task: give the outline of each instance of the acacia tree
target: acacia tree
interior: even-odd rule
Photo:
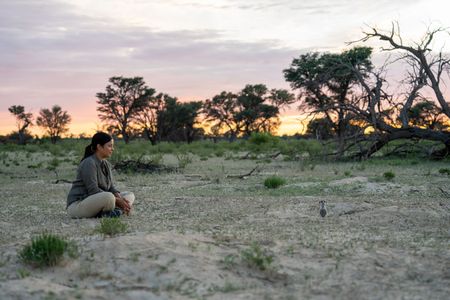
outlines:
[[[132,122],[136,120],[138,113],[148,105],[151,98],[155,92],[155,90],[146,86],[142,77],[125,78],[123,77],[111,77],[109,80],[110,84],[106,86],[106,93],[97,93],[96,96],[98,99],[97,103],[100,104],[96,111],[99,111],[99,118],[104,121],[106,121],[120,132],[125,142],[128,143],[130,136],[130,126]]]
[[[166,101],[171,97],[166,94],[160,93],[154,97],[150,97],[148,104],[139,111],[136,116],[136,124],[143,130],[144,136],[148,138],[153,145],[154,145],[161,140],[158,130],[158,113],[164,110]]]
[[[226,92],[217,95],[210,100],[206,100],[203,108],[203,112],[207,121],[212,123],[212,131],[217,134],[222,132],[232,140],[241,135],[245,137],[250,136],[252,132],[274,132],[279,125],[279,109],[284,106],[294,102],[294,95],[285,90],[269,89],[263,84],[248,85],[237,94]]]
[[[307,128],[305,133],[311,136],[312,136],[318,140],[324,140],[331,139],[334,135],[333,127],[329,119],[325,118],[314,118],[308,122]]]
[[[16,124],[18,129],[17,133],[19,138],[18,143],[23,146],[26,142],[27,128],[32,125],[32,113],[25,113],[25,111],[24,106],[18,105],[14,105],[8,108],[9,112],[14,115],[16,119]]]
[[[212,123],[211,129],[213,136],[219,136],[223,132],[224,136],[228,137],[230,140],[234,140],[238,135],[241,129],[239,128],[234,119],[234,116],[237,111],[237,95],[233,93],[224,91],[218,95],[214,96],[212,99],[208,99],[204,101],[202,112],[205,116],[205,121]]]
[[[196,135],[199,133],[200,129],[195,127],[200,110],[202,106],[202,102],[198,101],[183,103],[178,102],[177,98],[166,97],[163,109],[157,112],[157,133],[159,140],[176,141],[185,141],[190,143],[194,140]]]
[[[291,83],[291,87],[299,91],[300,107],[303,113],[308,113],[308,117],[312,116],[319,119],[326,118],[327,124],[332,126],[332,131],[337,135],[338,141],[338,153],[343,153],[346,138],[348,138],[350,133],[347,129],[351,126],[350,122],[355,122],[354,115],[345,109],[347,105],[359,100],[354,97],[353,90],[359,83],[358,77],[354,74],[353,69],[361,70],[360,75],[367,78],[367,72],[371,71],[373,67],[370,58],[373,49],[366,47],[356,47],[338,54],[327,53],[321,54],[316,52],[302,55],[298,58],[294,59],[289,68],[283,71],[286,80]]]
[[[60,106],[54,105],[51,110],[47,109],[41,109],[38,116],[36,120],[36,124],[44,129],[49,136],[53,144],[55,144],[62,134],[68,132],[68,125],[71,121],[71,116],[67,112],[62,110]]]

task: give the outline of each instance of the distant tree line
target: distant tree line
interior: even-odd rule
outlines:
[[[205,127],[209,126],[212,137],[224,137],[231,141],[239,137],[247,137],[254,132],[264,132],[275,133],[280,123],[279,118],[280,108],[295,102],[294,95],[286,90],[268,89],[264,84],[247,85],[238,93],[224,91],[210,99],[203,101],[180,102],[177,98],[164,93],[157,93],[155,89],[148,87],[142,77],[111,77],[105,91],[96,94],[98,116],[103,122],[105,130],[116,136],[120,136],[127,143],[133,138],[146,138],[153,144],[163,141],[182,142],[190,142],[206,136]],[[68,126],[71,121],[71,116],[56,105],[49,109],[41,109],[35,123],[43,129],[53,144],[64,134],[68,132]],[[31,113],[26,113],[24,107],[14,105],[9,108],[10,112],[16,117],[18,131],[12,135],[17,135],[20,144],[25,144],[27,137],[31,137],[28,128],[33,125],[33,117]]]
[[[97,93],[99,118],[105,122],[109,131],[122,136],[123,140],[128,144],[130,137],[139,136],[146,138],[153,144],[163,141],[183,141],[189,143],[198,138],[205,135],[204,126],[199,126],[208,123],[213,136],[223,136],[232,140],[238,137],[247,137],[253,132],[269,132],[274,133],[279,125],[279,118],[280,108],[293,102],[295,96],[286,90],[269,89],[263,84],[245,86],[240,93],[224,92],[204,101],[181,102],[176,98],[163,93],[156,93],[155,89],[148,87],[142,77],[127,78],[123,77],[111,77],[105,92]]]
[[[177,98],[148,87],[142,77],[111,77],[105,91],[96,94],[98,116],[110,133],[122,137],[126,144],[133,138],[146,138],[153,144],[163,141],[190,142],[206,136],[215,138],[222,137],[231,141],[241,137],[245,138],[254,132],[275,133],[280,124],[280,109],[297,102],[300,113],[308,117],[306,137],[322,140],[331,140],[336,142],[335,156],[342,157],[351,149],[360,149],[355,155],[360,158],[367,158],[391,141],[398,139],[424,139],[442,142],[443,148],[433,153],[444,157],[450,153],[450,107],[443,94],[444,76],[449,75],[450,59],[442,52],[435,53],[431,49],[434,37],[445,30],[440,28],[428,31],[422,40],[410,45],[403,44],[398,24],[393,24],[392,29],[386,33],[373,28],[359,41],[363,42],[375,38],[387,43],[387,51],[397,51],[399,56],[396,60],[403,61],[408,68],[401,87],[402,93],[388,92],[386,75],[388,64],[376,69],[371,60],[372,47],[356,46],[340,53],[328,53],[310,52],[295,58],[287,69],[283,70],[284,77],[298,95],[282,89],[270,89],[263,84],[247,85],[239,92],[225,91],[203,101],[180,102]],[[54,144],[66,131],[72,118],[56,104],[52,109],[42,109],[35,123],[44,129]],[[23,106],[15,105],[8,109],[17,118],[17,130],[16,135],[20,144],[25,143],[29,127],[33,125],[31,113],[26,113]],[[428,87],[434,95],[426,97],[421,91]]]

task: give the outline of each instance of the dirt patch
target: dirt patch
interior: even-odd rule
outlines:
[[[331,186],[335,186],[352,184],[359,183],[364,183],[368,182],[368,178],[358,176],[360,177],[354,177],[346,178],[338,180],[333,181],[328,184]]]
[[[255,160],[235,160],[216,157],[208,160],[196,159],[179,173],[144,174],[123,172],[115,174],[119,190],[135,192],[136,200],[133,215],[120,219],[128,225],[128,232],[112,239],[98,234],[99,219],[70,219],[65,210],[66,197],[71,184],[54,184],[54,173],[44,169],[29,170],[25,165],[2,165],[2,170],[17,177],[0,176],[2,191],[0,217],[0,299],[21,298],[170,299],[447,299],[450,290],[450,212],[447,208],[448,200],[438,188],[445,187],[447,179],[429,175],[443,167],[437,162],[426,162],[410,166],[374,165],[359,168],[355,163],[315,164],[313,168],[304,168],[304,162],[278,161],[260,165],[261,171],[244,178],[227,178],[226,174],[246,174],[256,166]],[[16,255],[34,235],[45,231],[55,233],[75,241],[80,249],[80,257],[65,260],[62,265],[48,269],[35,269],[21,263]],[[273,263],[264,272],[242,259],[242,251],[250,249],[256,243],[264,254],[272,257]],[[266,189],[263,184],[265,178],[274,174],[285,177],[288,184],[278,189]],[[70,157],[57,168],[61,178],[74,178],[76,169]],[[367,178],[379,178],[387,168],[397,174],[393,182],[377,181]],[[319,200],[326,200],[328,213],[324,219],[319,214]],[[356,176],[342,179],[343,172],[349,170]],[[42,157],[44,164],[53,157]],[[18,161],[27,161],[24,154]]]

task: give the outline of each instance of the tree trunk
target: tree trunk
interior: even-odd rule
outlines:
[[[348,81],[344,83],[342,87],[342,91],[339,96],[338,102],[339,106],[338,113],[338,125],[337,129],[338,145],[338,156],[339,158],[343,156],[344,155],[345,143],[345,128],[344,117],[345,113],[344,109],[346,97],[349,85]]]
[[[19,131],[18,134],[19,142],[18,140],[19,145],[25,145],[25,133],[23,131]]]
[[[122,134],[124,142],[127,144],[129,143],[129,136],[127,132],[125,131],[127,130],[122,130]]]
[[[382,148],[391,141],[401,139],[408,139],[417,138],[425,140],[430,140],[435,141],[442,142],[445,148],[435,151],[431,154],[433,158],[443,158],[447,156],[450,152],[450,132],[436,131],[414,127],[410,128],[402,128],[394,129],[390,132],[381,135],[374,144],[373,144],[367,149],[360,152],[355,156],[361,159],[367,159]]]
[[[156,137],[150,133],[152,132],[147,128],[145,128],[144,131],[144,133],[147,138],[151,143],[152,145],[156,145]]]

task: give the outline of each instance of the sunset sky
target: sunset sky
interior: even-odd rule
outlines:
[[[0,134],[10,133],[15,127],[15,119],[7,110],[12,105],[22,105],[36,116],[41,108],[48,108],[57,103],[73,117],[70,133],[90,133],[100,125],[97,115],[95,93],[104,91],[109,77],[122,75],[127,77],[143,76],[148,86],[184,101],[205,100],[225,90],[237,92],[247,84],[265,83],[269,88],[288,88],[281,71],[289,66],[293,58],[311,51],[340,51],[346,48],[346,42],[362,38],[362,31],[372,25],[389,30],[391,21],[399,21],[405,41],[419,39],[429,25],[450,27],[450,2],[446,0],[319,0],[315,1],[253,0],[163,0],[0,0]],[[281,133],[294,133],[300,130],[298,110],[283,111]],[[450,53],[450,39],[448,33],[435,45]],[[39,133],[38,128],[32,127],[32,133]],[[377,62],[377,53],[373,60]]]

